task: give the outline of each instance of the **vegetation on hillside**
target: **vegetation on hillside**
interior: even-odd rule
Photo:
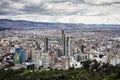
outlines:
[[[81,69],[77,69],[61,70],[43,70],[41,69],[33,71],[24,69],[15,70],[15,71],[10,69],[6,70],[2,69],[0,71],[0,80],[120,80],[120,65],[113,66],[107,63],[108,64],[102,64],[102,65],[96,61],[85,61],[87,62],[83,63],[83,67]]]

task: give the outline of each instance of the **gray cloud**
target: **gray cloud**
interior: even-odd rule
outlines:
[[[5,16],[14,15],[12,16],[17,15],[15,16],[24,15],[32,15],[53,16],[55,17],[60,16],[74,16],[72,15],[79,16],[84,16],[88,17],[89,16],[94,17],[94,16],[96,17],[103,16],[118,15],[120,13],[119,8],[120,10],[120,0],[1,0],[0,7],[0,16]]]
[[[102,1],[98,0],[99,1],[95,0],[45,0],[41,1],[39,0],[34,0],[39,2],[40,1],[40,3],[36,5],[35,4],[31,2],[32,3],[29,3],[30,1],[29,2],[25,0],[2,0],[2,2],[1,0],[2,4],[0,4],[0,10],[1,8],[0,15],[7,15],[5,14],[10,15],[7,13],[14,14],[24,13],[29,14],[35,14],[33,13],[44,15],[75,15],[79,14],[80,15],[84,15],[88,16],[89,11],[90,13],[91,7],[97,8],[97,6],[106,6],[104,7],[108,6],[108,7],[114,4],[120,4],[119,0],[114,0],[114,1],[112,0],[107,2],[107,0],[103,1],[103,0]],[[63,8],[59,9],[61,8],[57,9],[56,7],[60,7],[65,5],[67,5],[67,7],[72,7],[70,6],[77,8],[76,10],[72,11],[71,12],[69,8],[67,11],[66,6],[63,10]],[[16,4],[16,6],[11,3],[19,3],[19,5],[20,5],[24,4],[23,8],[19,9],[20,8],[16,9],[14,8],[18,6]],[[104,11],[102,14],[102,10],[99,14],[98,12],[98,15],[104,15],[105,13]],[[84,9],[84,6],[78,6],[80,5],[84,5],[82,4],[86,4],[86,8]],[[52,8],[47,9],[51,4]],[[107,12],[106,10],[106,14],[110,15]],[[59,5],[61,3],[64,5]],[[90,15],[94,16],[96,14],[91,15],[93,14]],[[58,4],[58,6],[56,5],[53,4]],[[113,5],[111,8],[114,7]],[[69,6],[68,4],[69,2]],[[81,9],[82,7],[83,9]]]
[[[79,6],[75,4],[77,2],[74,1],[74,3],[72,3],[73,1],[72,2],[68,1],[70,2],[66,1],[63,1],[61,2],[59,0],[53,1],[47,2],[47,1],[38,5],[31,4],[25,5],[23,9],[20,10],[23,11],[23,12],[33,14],[31,13],[36,14],[38,14],[36,13],[43,15],[49,15],[53,16],[56,15],[54,16],[58,15],[56,16],[63,15],[77,15],[78,13],[83,15],[86,11],[87,9],[82,8],[84,9],[79,8]],[[75,9],[73,8],[77,9],[72,11],[69,7],[73,7],[71,8]],[[60,8],[64,6],[65,6],[64,8]],[[76,0],[77,1],[79,0]]]
[[[0,15],[16,15],[20,13],[19,9],[17,9],[17,5],[14,5],[14,2],[13,2],[9,0],[2,0],[0,4]],[[17,4],[19,4],[18,2]]]

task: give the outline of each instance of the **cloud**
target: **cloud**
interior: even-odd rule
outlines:
[[[120,24],[120,18],[115,16],[115,15],[120,16],[119,14],[120,12],[119,10],[120,6],[120,0],[1,0],[0,7],[0,18],[4,18],[21,19],[26,19],[31,20],[40,21],[57,22],[55,21],[62,22],[74,22],[78,23],[81,20],[86,20],[88,21],[83,21],[81,22],[88,23],[96,23],[96,20],[99,22],[99,24],[101,20],[101,23],[111,23],[109,22],[116,23]],[[37,15],[37,17],[39,17],[39,20],[37,19],[35,19]],[[105,21],[101,19],[101,18],[105,19]],[[95,20],[94,20],[91,19],[95,19]],[[111,17],[112,15],[112,19]],[[98,20],[96,19],[100,19]],[[47,19],[44,19],[45,18]]]
[[[104,3],[108,4],[111,3],[112,4],[113,3],[120,2],[120,0],[85,0],[86,3],[97,4],[106,4]]]
[[[2,0],[0,4],[0,15],[16,15],[22,13],[19,9],[24,7],[22,6],[25,4],[14,2],[13,2],[10,0],[11,1],[7,0]]]

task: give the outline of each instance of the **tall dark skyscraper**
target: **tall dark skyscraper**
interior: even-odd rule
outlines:
[[[63,49],[63,56],[64,56],[66,51],[65,48],[65,34],[63,29],[62,32],[62,37]]]
[[[44,41],[44,50],[47,51],[48,51],[48,38],[45,38]]]
[[[62,30],[62,42],[64,42],[64,39],[65,35],[64,30]]]

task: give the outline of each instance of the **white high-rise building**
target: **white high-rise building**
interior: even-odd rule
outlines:
[[[42,66],[42,60],[40,58],[40,54],[38,53],[36,54],[32,54],[32,60],[35,65],[35,68],[40,68],[38,67]]]
[[[42,60],[43,68],[46,68],[46,70],[49,66],[49,53],[42,53]]]

